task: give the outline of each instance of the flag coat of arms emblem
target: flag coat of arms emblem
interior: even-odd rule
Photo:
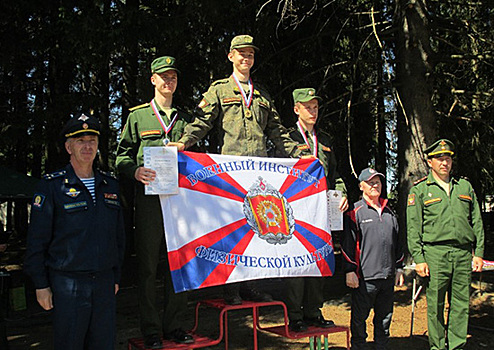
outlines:
[[[327,215],[326,182],[323,168],[318,159],[264,158],[195,153],[191,152],[178,152],[179,193],[175,195],[160,195],[171,273],[176,292],[254,279],[284,277],[317,276],[331,276],[334,270],[333,244]]]

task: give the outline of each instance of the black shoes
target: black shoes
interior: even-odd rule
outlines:
[[[303,320],[298,320],[292,321],[289,323],[289,327],[291,331],[296,332],[303,332],[307,330],[309,326],[311,326],[323,328],[328,328],[335,327],[335,325],[333,321],[324,319],[322,316],[318,316],[320,317],[312,318],[307,318]]]
[[[307,324],[302,320],[295,320],[297,321],[290,322],[289,325],[289,329],[294,332],[303,332],[307,330],[308,328]]]
[[[162,347],[162,343],[161,338],[156,334],[152,334],[154,335],[145,336],[144,339],[144,343],[145,349],[161,349]]]
[[[305,322],[309,325],[317,327],[328,328],[335,327],[335,323],[331,320],[327,320],[325,319],[321,316],[318,316],[320,317],[304,319]]]
[[[194,342],[194,341],[193,337],[182,329],[180,328],[179,328],[169,333],[165,333],[164,336],[165,339],[173,341],[177,343],[185,344],[189,344]]]
[[[193,343],[194,341],[193,337],[180,328],[168,333],[163,334],[163,338],[179,343],[186,344]],[[156,334],[144,337],[144,345],[145,349],[162,349],[163,345],[160,336]]]

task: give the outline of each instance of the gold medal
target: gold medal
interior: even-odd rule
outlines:
[[[245,116],[248,118],[250,118],[252,114],[252,112],[248,109],[246,109],[245,112]]]

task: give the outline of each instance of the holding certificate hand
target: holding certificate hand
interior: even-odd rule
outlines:
[[[152,169],[147,168],[143,167],[138,167],[140,168],[137,168],[134,176],[137,181],[141,182],[145,185],[147,185],[156,178],[156,172]]]
[[[155,170],[144,166],[144,147],[161,147],[171,145],[180,138],[183,133],[185,126],[194,119],[173,106],[173,95],[177,87],[179,72],[175,65],[175,58],[167,56],[154,59],[151,65],[151,82],[154,87],[154,98],[148,103],[132,108],[126,124],[122,133],[122,138],[118,147],[116,163],[120,176],[133,180],[136,195],[135,202],[135,245],[138,269],[138,292],[141,329],[145,342],[146,349],[156,349],[161,348],[160,334],[163,333],[164,337],[180,343],[190,343],[194,341],[190,335],[183,331],[179,320],[187,305],[187,297],[185,293],[175,294],[170,273],[168,261],[165,262],[164,281],[164,316],[160,323],[159,312],[155,304],[156,298],[155,281],[160,249],[163,243],[163,221],[160,203],[158,195],[145,195],[144,187],[154,181],[157,175]]]
[[[180,151],[184,151],[185,149],[185,145],[183,143],[177,142],[171,142],[167,144],[168,147],[172,146],[177,147],[177,150]]]

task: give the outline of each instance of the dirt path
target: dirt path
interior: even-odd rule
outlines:
[[[415,350],[428,349],[426,318],[426,307],[425,296],[421,296],[417,302],[414,329],[414,337],[410,338],[411,306],[411,288],[396,289],[394,314],[391,329],[391,337],[389,349],[411,349]],[[11,350],[24,350],[28,349],[47,350],[52,348],[51,336],[50,315],[34,305],[34,295],[28,295],[28,310],[24,313],[11,314],[7,324]],[[473,283],[469,338],[466,350],[494,349],[494,284],[483,284],[482,288],[486,291],[481,295],[476,291],[478,284]],[[136,296],[136,287],[130,286],[122,289],[118,296],[117,335],[117,349],[127,349],[127,339],[139,336]],[[324,316],[335,321],[339,325],[350,325],[350,291],[342,287],[342,280],[336,276],[328,281],[326,288],[328,297],[323,309]],[[229,313],[230,341],[230,349],[241,350],[249,350],[253,348],[251,313],[247,311],[240,310]],[[259,349],[272,350],[288,349],[292,350],[309,349],[307,339],[291,340],[259,331],[258,336]],[[205,290],[190,292],[186,325],[193,325],[194,306],[198,300],[219,297],[222,291],[217,288],[209,288]],[[201,313],[200,332],[213,336],[218,333],[218,312],[207,310]],[[282,321],[282,312],[279,308],[268,308],[262,311],[261,321],[264,326],[280,325]],[[263,284],[264,289],[276,296],[283,297],[283,279]],[[342,333],[329,336],[330,349],[346,349],[346,336]],[[368,321],[369,340],[372,340],[372,313]],[[220,344],[209,349],[224,349],[224,343]]]

